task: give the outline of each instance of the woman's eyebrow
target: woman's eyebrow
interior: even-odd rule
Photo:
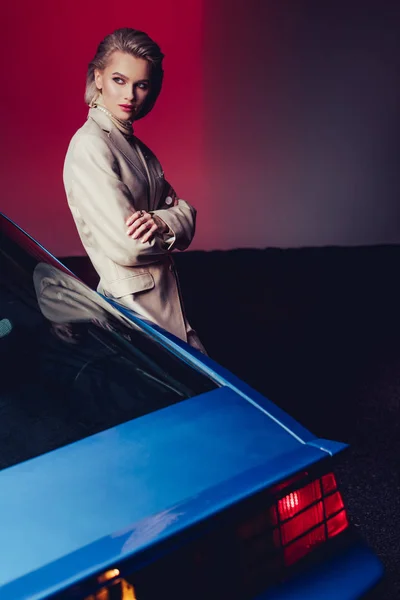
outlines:
[[[114,76],[118,76],[127,80],[129,80],[129,77],[119,72],[113,72],[112,75]],[[135,83],[149,83],[149,79],[141,79],[143,80],[139,80]]]

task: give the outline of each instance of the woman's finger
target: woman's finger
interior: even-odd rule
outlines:
[[[144,232],[145,234],[153,224],[153,222],[151,218],[150,220],[148,220],[137,228],[131,236],[133,239],[137,239],[143,236]]]
[[[128,217],[126,221],[126,225],[129,226],[139,219],[143,219],[146,215],[150,216],[145,211],[141,210],[135,212]]]
[[[126,225],[129,226],[133,224],[136,220],[140,218],[140,214],[139,212],[135,212],[129,216],[126,220]]]
[[[141,243],[145,243],[152,239],[154,234],[157,229],[157,225],[154,223],[150,229],[142,238]]]
[[[152,216],[147,213],[142,217],[140,217],[136,219],[132,225],[128,226],[127,233],[127,235],[131,235],[142,226],[152,221]]]

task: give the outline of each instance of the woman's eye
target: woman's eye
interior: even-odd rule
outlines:
[[[147,83],[139,83],[138,86],[141,90],[147,90],[149,86]]]
[[[123,84],[124,82],[124,80],[118,77],[114,77],[113,80],[114,81],[119,84]]]

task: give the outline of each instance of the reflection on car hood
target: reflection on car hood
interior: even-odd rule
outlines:
[[[57,266],[33,260],[10,242],[4,241],[0,250],[1,269],[0,274],[0,363],[2,367],[2,383],[0,437],[0,469],[5,468],[137,417],[147,414],[218,387],[210,378],[191,367],[141,328],[140,321],[135,322],[71,274],[63,272]]]
[[[112,315],[118,320],[126,324],[127,320],[101,296],[89,288],[82,282],[75,277],[62,272],[53,266],[45,263],[38,263],[33,272],[33,281],[40,309],[44,316],[49,320],[56,323],[83,322],[90,320],[96,320],[96,322],[106,324]]]

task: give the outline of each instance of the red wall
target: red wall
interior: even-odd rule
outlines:
[[[86,69],[100,40],[115,28],[127,26],[145,30],[159,43],[165,55],[165,84],[156,107],[148,117],[137,124],[136,132],[156,153],[162,161],[166,175],[182,197],[190,199],[194,205],[201,205],[198,243],[206,245],[203,224],[207,214],[207,200],[202,189],[204,178],[203,154],[202,43],[202,0],[180,0],[124,3],[120,9],[111,1],[84,2],[75,0],[63,3],[46,0],[33,3],[28,0],[8,4],[6,19],[2,29],[1,51],[5,62],[1,97],[2,167],[2,187],[1,210],[14,219],[58,255],[82,254],[82,250],[65,199],[62,181],[63,160],[69,140],[74,132],[85,121],[87,110],[83,98]]]

